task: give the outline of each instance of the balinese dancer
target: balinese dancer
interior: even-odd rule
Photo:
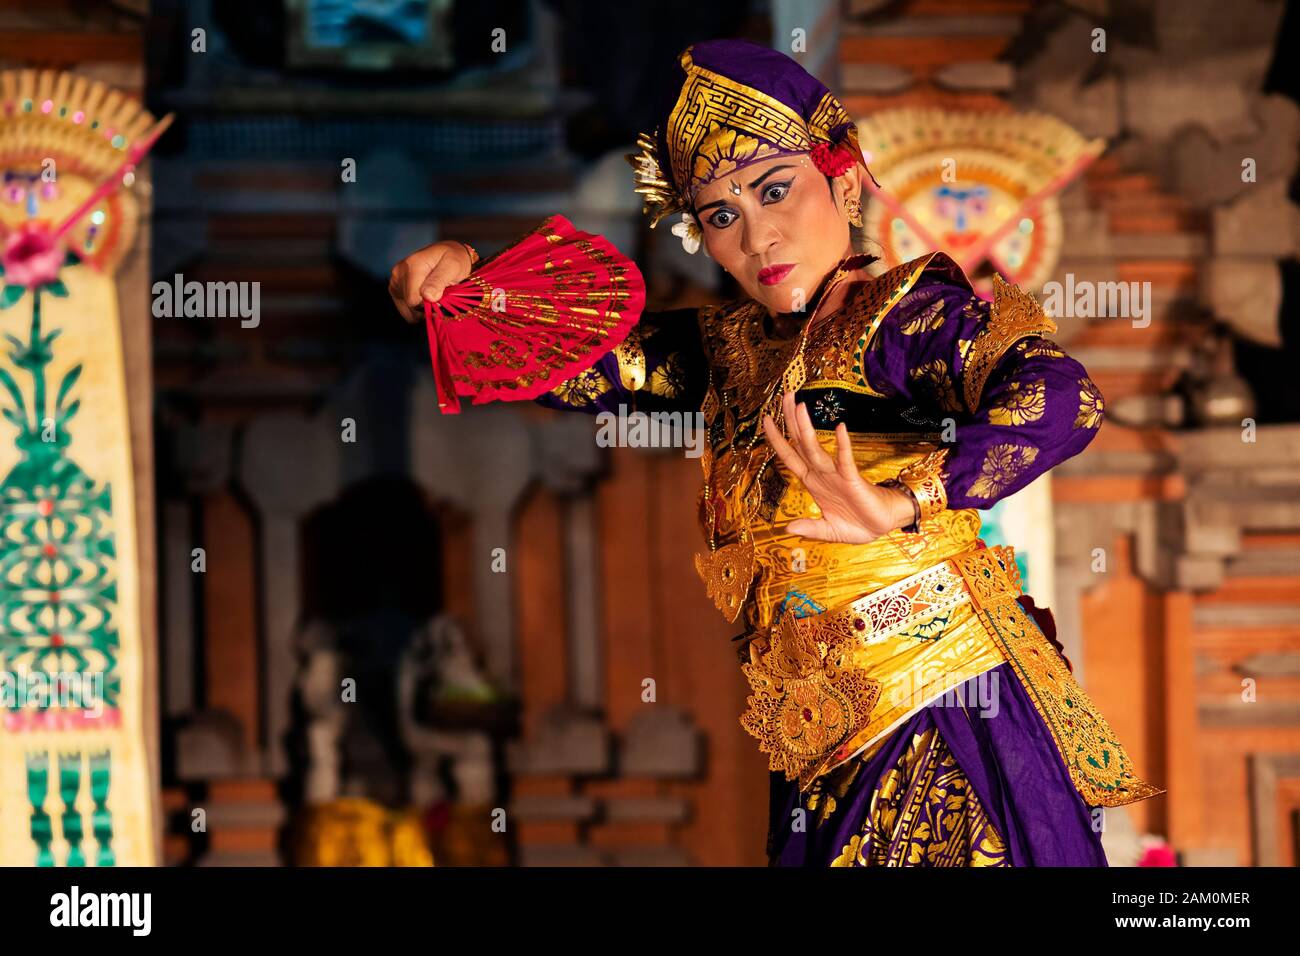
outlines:
[[[788,56],[742,41],[712,41],[682,52],[675,99],[655,134],[640,137],[634,180],[655,222],[672,215],[688,252],[702,247],[744,289],[745,297],[721,305],[643,315],[627,341],[538,400],[551,407],[596,412],[634,403],[639,410],[702,412],[706,433],[699,511],[707,546],[694,560],[709,594],[729,621],[743,622],[742,670],[753,691],[740,723],[769,757],[772,787],[768,854],[773,865],[904,866],[1107,865],[1101,842],[1102,811],[1164,792],[1138,778],[1128,756],[1050,638],[1051,617],[1022,592],[1011,547],[984,545],[979,513],[1087,447],[1103,421],[1103,397],[1082,366],[1049,338],[1057,328],[1031,295],[995,278],[992,302],[980,297],[951,258],[937,251],[873,277],[865,269],[873,257],[854,254],[850,226],[861,224],[860,193],[867,170],[854,124],[832,93]],[[463,243],[442,242],[413,254],[395,268],[390,292],[405,316],[469,273],[476,257]]]

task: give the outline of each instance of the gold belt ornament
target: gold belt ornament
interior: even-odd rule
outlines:
[[[753,692],[740,724],[760,742],[760,749],[769,755],[769,767],[806,788],[828,763],[846,756],[836,750],[866,726],[881,692],[881,683],[850,663],[852,649],[888,639],[921,621],[969,602],[980,608],[1013,601],[1021,589],[1012,547],[1008,546],[979,547],[945,560],[835,610],[803,618],[786,612],[775,626],[749,640],[750,662],[741,666]]]
[[[760,640],[749,643],[751,661],[741,667],[754,693],[741,720],[742,726],[760,741],[761,750],[769,754],[769,769],[783,772],[787,780],[803,779],[808,770],[818,766],[843,741],[865,727],[882,689],[880,683],[847,663],[846,656],[851,649],[850,642],[828,643],[820,629],[790,615],[785,616],[771,632],[765,650],[759,651]]]

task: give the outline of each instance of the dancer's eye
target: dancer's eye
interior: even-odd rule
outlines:
[[[717,210],[709,216],[708,222],[716,228],[725,228],[731,224],[738,216],[734,211],[724,207]]]
[[[763,195],[763,204],[769,204],[782,201],[786,197],[793,181],[788,181],[769,184],[764,190]]]

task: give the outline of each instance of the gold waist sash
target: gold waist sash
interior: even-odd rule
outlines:
[[[785,613],[776,625],[747,634],[750,662],[741,666],[753,692],[740,723],[769,755],[769,766],[807,790],[813,781],[880,740],[913,713],[972,678],[1009,661],[1049,730],[1080,794],[1091,805],[1118,806],[1164,792],[1135,777],[1128,756],[1055,649],[1015,599],[1022,591],[1011,546],[985,547],[982,543],[842,606],[802,618]]]
[[[978,545],[981,521],[976,509],[946,509],[922,520],[918,534],[895,530],[867,544],[848,544],[807,538],[787,531],[790,521],[821,517],[815,501],[802,483],[778,461],[772,465],[782,477],[784,488],[768,521],[756,523],[753,529],[756,577],[745,613],[748,627],[768,627],[788,602],[798,602],[816,611],[836,607],[887,586]],[[937,443],[921,437],[851,434],[850,441],[858,471],[867,482],[876,483],[893,478],[934,452]],[[818,439],[830,455],[836,454],[834,432],[817,432]]]

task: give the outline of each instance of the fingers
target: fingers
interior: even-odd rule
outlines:
[[[786,409],[786,418],[795,441],[809,467],[822,472],[834,471],[834,463],[819,443],[805,403],[795,403],[793,392],[787,392],[783,398],[783,405]]]
[[[416,322],[416,316],[411,306],[407,304],[407,297],[405,291],[406,276],[409,270],[405,260],[392,269],[388,286],[388,292],[399,314],[408,322]]]
[[[861,478],[854,457],[847,427],[844,422],[839,422],[835,429],[837,451],[836,460],[838,473],[846,479]]]
[[[785,391],[782,397],[782,405],[785,420],[793,442],[787,440],[770,416],[764,415],[763,426],[769,442],[788,469],[802,481],[810,470],[829,472],[838,470],[835,462],[817,440],[816,432],[804,403],[795,403],[794,391]]]
[[[835,428],[836,454],[834,459],[820,443],[805,403],[795,403],[794,392],[788,391],[782,395],[782,405],[793,442],[787,440],[770,416],[764,415],[763,426],[769,442],[788,469],[802,481],[811,469],[825,473],[834,472],[848,481],[862,480],[853,455],[851,440],[845,422],[838,423]]]
[[[398,312],[409,322],[417,322],[423,315],[423,300],[434,302],[440,300],[446,288],[461,281],[469,275],[472,268],[469,255],[463,244],[452,241],[442,241],[421,249],[405,258],[395,266],[390,274],[388,290]]]
[[[466,265],[467,258],[444,254],[434,265],[418,288],[417,299],[412,305],[419,305],[421,300],[436,302],[440,300],[446,288],[461,281],[469,275],[469,270]]]
[[[796,408],[796,416],[798,433],[805,447],[805,456],[809,459],[809,463],[823,471],[833,470],[835,464],[817,439],[816,432],[807,409],[806,403],[797,403]]]
[[[438,264],[446,258],[446,249],[440,244],[434,244],[409,255],[395,266],[390,277],[389,292],[399,312],[409,322],[418,322],[423,316],[421,288]]]
[[[763,427],[769,443],[785,466],[797,479],[802,480],[808,471],[808,467],[799,453],[785,438],[777,427],[771,415],[763,414]]]

